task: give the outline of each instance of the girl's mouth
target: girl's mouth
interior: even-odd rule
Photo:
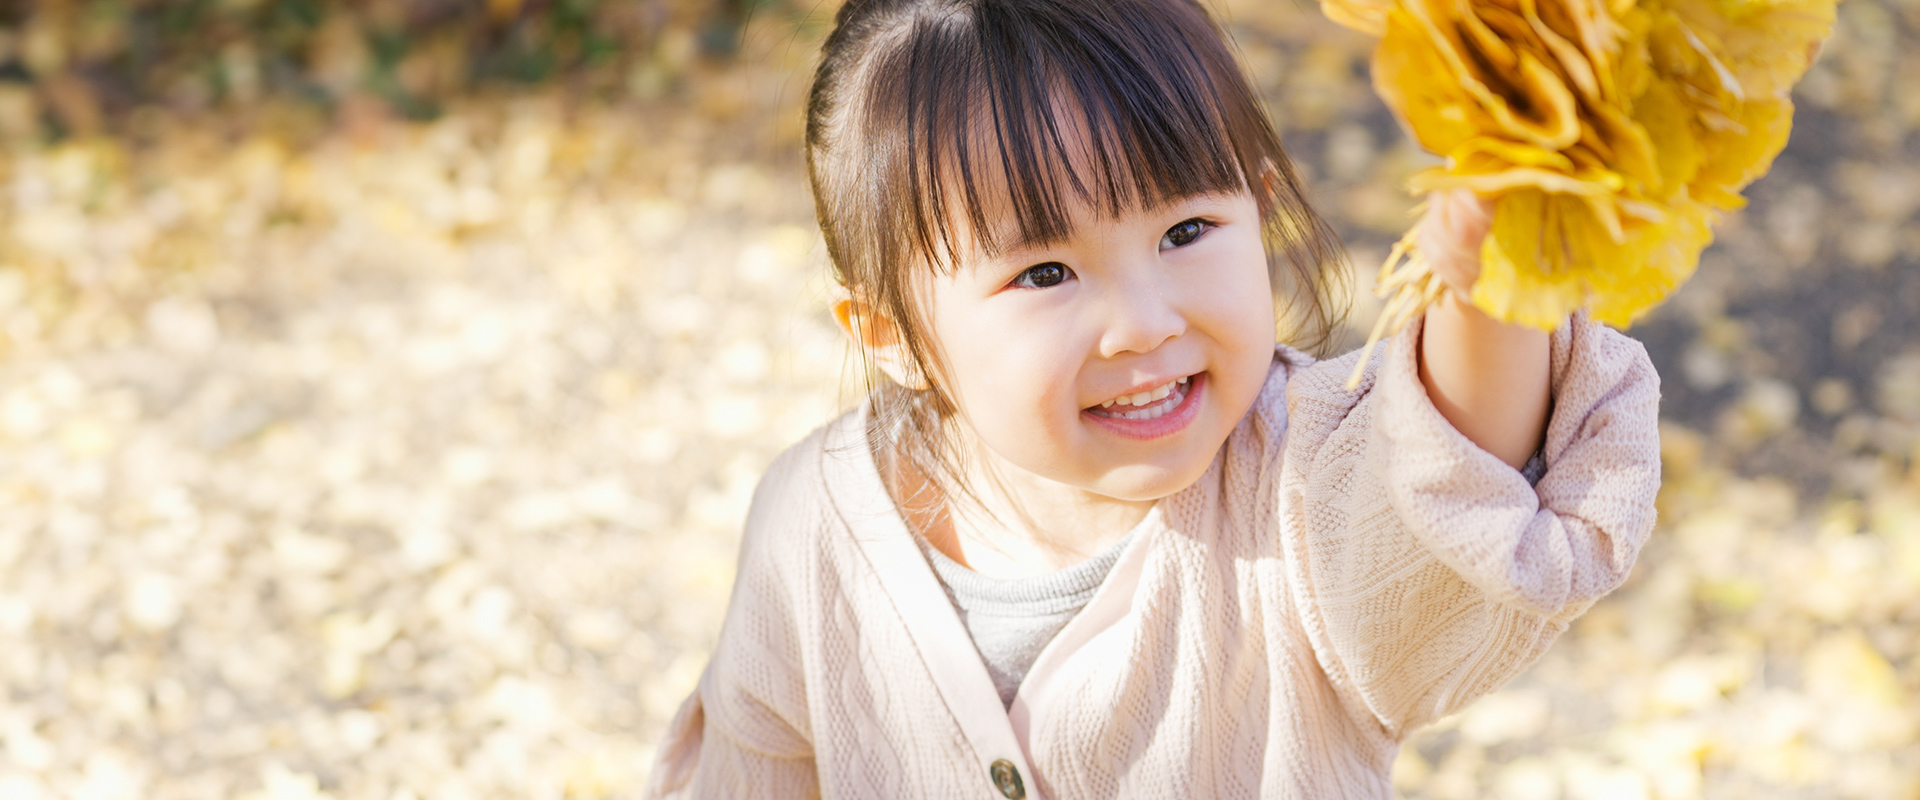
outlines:
[[[1083,410],[1082,414],[1091,421],[1112,432],[1127,438],[1140,439],[1153,439],[1172,434],[1182,429],[1196,416],[1199,406],[1194,400],[1203,391],[1206,373],[1197,374],[1174,380],[1148,391],[1122,397]]]

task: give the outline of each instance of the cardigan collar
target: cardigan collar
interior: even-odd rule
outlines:
[[[823,458],[824,481],[835,506],[900,617],[946,705],[977,758],[983,778],[998,759],[1011,762],[1023,777],[1027,798],[1042,799],[1042,790],[1028,758],[1028,736],[1052,692],[1059,690],[1067,665],[1083,652],[1115,646],[1121,622],[1128,617],[1150,546],[1164,526],[1161,502],[1153,506],[1089,603],[1045,646],[1024,679],[1010,710],[1005,707],[968,633],[885,488],[866,437],[871,402],[838,420],[828,435]]]

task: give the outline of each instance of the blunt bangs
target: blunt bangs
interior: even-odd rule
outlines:
[[[1235,107],[1258,109],[1245,87],[1234,61],[1203,14],[1185,4],[981,2],[943,14],[925,14],[908,25],[897,45],[877,54],[857,127],[873,134],[871,172],[877,209],[891,209],[887,250],[895,257],[950,270],[953,255],[969,243],[991,254],[1015,245],[1054,243],[1072,234],[1072,199],[1109,215],[1203,194],[1237,192],[1282,156],[1263,115],[1234,114]],[[956,241],[961,231],[971,232],[972,242]]]

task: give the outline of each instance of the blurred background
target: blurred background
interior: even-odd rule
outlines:
[[[778,452],[860,396],[823,299],[828,277],[800,166],[801,107],[832,0],[692,0],[54,0],[0,5],[0,799],[610,798],[638,796],[664,724],[698,677],[723,617],[743,513],[758,475]],[[1628,586],[1593,609],[1522,679],[1412,740],[1394,774],[1407,798],[1920,798],[1920,342],[1920,0],[1845,0],[1836,34],[1799,90],[1794,140],[1703,260],[1699,276],[1631,334],[1647,344],[1665,380],[1662,524]],[[1411,217],[1401,181],[1424,163],[1369,89],[1366,39],[1325,22],[1305,0],[1215,0],[1320,206],[1346,238],[1361,287]],[[1344,348],[1356,345],[1379,306],[1362,290]]]

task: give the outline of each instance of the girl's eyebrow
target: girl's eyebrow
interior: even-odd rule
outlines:
[[[1071,238],[1076,232],[1076,226],[1071,226],[1050,236],[1025,230],[1017,231],[1011,236],[997,237],[994,245],[986,248],[988,257],[993,258],[1001,258],[1017,252],[1042,248]]]
[[[1015,230],[998,232],[981,249],[987,258],[998,259],[1020,251],[1042,248],[1071,238],[1077,231],[1078,226],[1068,221],[1066,229],[1055,231],[1050,237],[1043,232],[1031,230],[1026,226],[1011,226]],[[1223,191],[1197,193],[1180,197],[1165,198],[1147,209],[1147,214],[1179,206],[1199,204],[1228,200],[1234,193]]]

